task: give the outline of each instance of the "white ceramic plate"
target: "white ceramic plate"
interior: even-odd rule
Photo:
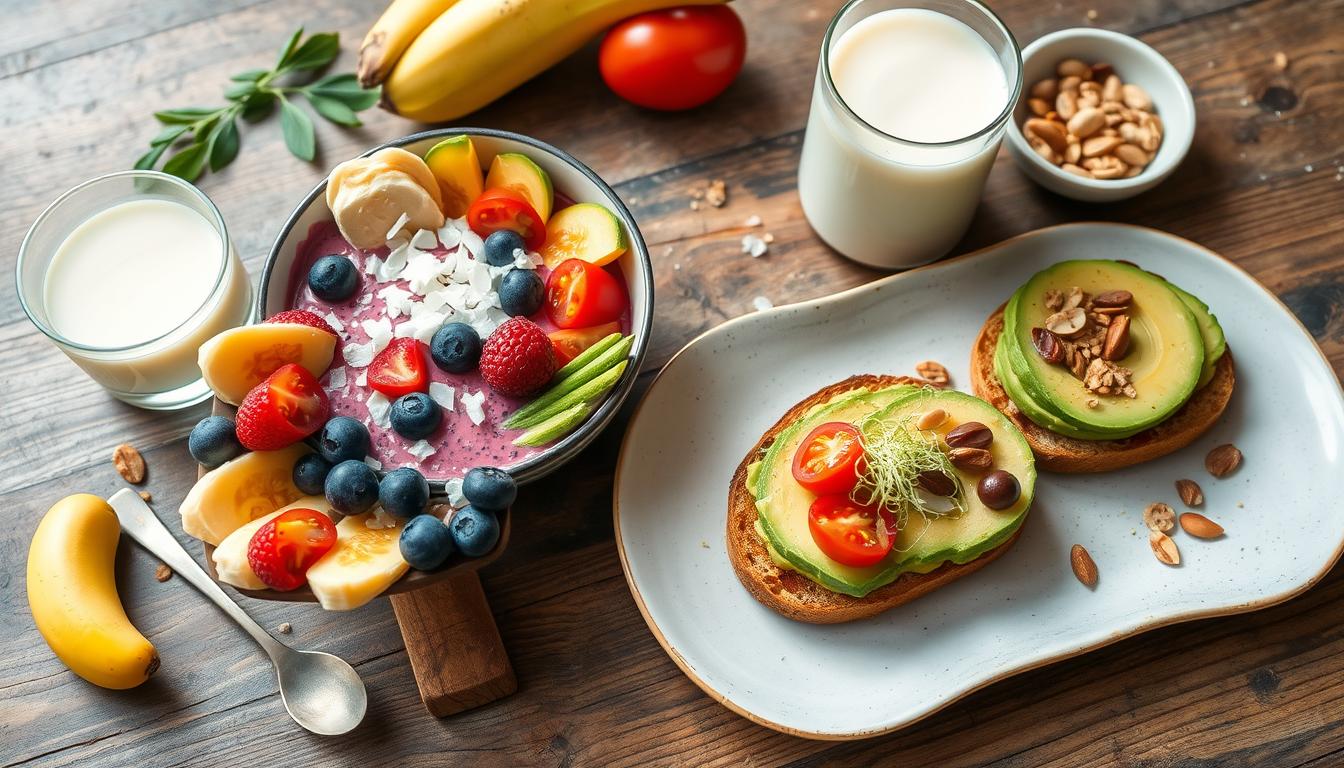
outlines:
[[[901,728],[990,683],[1166,624],[1266,607],[1299,594],[1321,578],[1340,555],[1344,513],[1344,401],[1337,378],[1311,338],[1286,308],[1244,272],[1210,251],[1168,234],[1136,227],[1088,223],[1039,230],[967,256],[880,280],[838,295],[737,318],[697,338],[668,363],[639,406],[624,441],[616,478],[614,506],[618,546],[633,595],[654,634],[682,670],[716,700],[759,723],[801,736],[836,739],[866,737]],[[1188,449],[1137,468],[1095,476],[1040,475],[1035,504],[1017,544],[996,563],[936,593],[870,620],[833,627],[791,622],[757,603],[739,583],[727,559],[724,540],[727,490],[732,473],[749,448],[786,409],[823,386],[855,373],[908,373],[925,358],[946,363],[957,388],[969,389],[968,355],[982,321],[1031,274],[1057,261],[1082,257],[1126,259],[1159,273],[1207,301],[1222,323],[1236,358],[1239,388],[1220,423]],[[1194,477],[1206,491],[1205,513],[1228,530],[1223,540],[1203,541],[1176,532],[1184,565],[1170,569],[1152,556],[1140,515],[1146,503],[1162,499],[1181,509],[1173,482]],[[1245,453],[1245,464],[1227,479],[1215,480],[1201,466],[1207,450],[1234,441]],[[1071,575],[1068,549],[1076,542],[1088,547],[1102,575],[1094,593]]]

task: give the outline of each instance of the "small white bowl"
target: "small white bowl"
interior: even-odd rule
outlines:
[[[1023,90],[1008,129],[1008,149],[1023,172],[1040,185],[1056,193],[1084,202],[1107,202],[1129,198],[1148,190],[1165,180],[1186,156],[1192,143],[1196,120],[1194,101],[1188,86],[1175,67],[1153,48],[1132,37],[1103,29],[1073,28],[1051,33],[1029,44],[1022,52]],[[1031,115],[1026,103],[1032,85],[1045,78],[1054,77],[1056,64],[1066,58],[1076,58],[1089,63],[1108,62],[1124,82],[1137,84],[1148,92],[1163,126],[1163,140],[1153,161],[1139,174],[1131,178],[1107,180],[1089,179],[1074,175],[1048,162],[1033,151],[1022,132],[1021,125]]]

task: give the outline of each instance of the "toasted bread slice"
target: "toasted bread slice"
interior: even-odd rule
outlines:
[[[977,396],[993,405],[1011,419],[1023,433],[1036,456],[1038,465],[1046,470],[1063,473],[1088,473],[1109,471],[1159,458],[1187,446],[1211,428],[1228,405],[1235,385],[1235,371],[1230,351],[1225,352],[1216,365],[1213,379],[1193,394],[1186,404],[1168,419],[1149,429],[1123,440],[1082,440],[1059,434],[1034,423],[1013,404],[995,374],[993,358],[999,337],[1003,329],[1003,306],[999,306],[983,326],[974,346],[971,361],[972,389]]]
[[[905,376],[858,375],[824,388],[794,406],[759,439],[739,465],[730,483],[727,522],[727,548],[730,560],[741,582],[757,600],[788,618],[799,621],[820,624],[842,623],[870,617],[906,603],[981,568],[1007,550],[1017,538],[1020,530],[1004,543],[966,564],[947,563],[926,574],[908,573],[860,598],[834,592],[792,570],[781,568],[774,562],[755,527],[758,514],[753,496],[747,486],[748,468],[783,430],[813,407],[843,393],[863,389],[872,391],[900,384],[930,385],[924,380]]]

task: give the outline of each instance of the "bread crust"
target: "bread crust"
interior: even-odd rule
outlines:
[[[860,389],[876,390],[900,384],[930,385],[924,380],[905,376],[857,375],[824,388],[796,404],[762,435],[737,468],[729,487],[727,523],[727,548],[730,561],[744,587],[760,602],[784,616],[797,621],[820,624],[835,624],[867,618],[904,604],[983,567],[1004,553],[1018,538],[1020,528],[1004,543],[966,564],[947,563],[926,574],[907,573],[861,598],[835,592],[794,571],[776,565],[754,526],[758,515],[753,496],[747,486],[748,468],[782,431],[813,407],[843,393]]]
[[[973,392],[1007,416],[1024,434],[1041,468],[1058,473],[1092,473],[1109,471],[1157,459],[1187,446],[1213,426],[1225,410],[1235,388],[1236,376],[1230,350],[1223,354],[1209,383],[1195,392],[1183,407],[1160,424],[1124,440],[1081,440],[1056,433],[1031,421],[1013,404],[994,371],[994,352],[1003,329],[1003,305],[986,320],[973,348],[970,364]]]

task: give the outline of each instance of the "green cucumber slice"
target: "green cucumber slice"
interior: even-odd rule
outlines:
[[[553,385],[562,381],[585,367],[624,337],[618,332],[603,338],[585,350],[560,369],[553,378]]]
[[[534,447],[541,446],[554,441],[567,434],[580,424],[595,408],[595,403],[582,402],[558,413],[529,430],[514,440],[513,444],[519,446]]]
[[[619,341],[592,360],[579,371],[571,374],[532,401],[515,411],[504,423],[504,427],[510,429],[523,429],[535,426],[558,411],[574,403],[573,395],[617,366],[624,367],[627,355],[633,343],[633,335]],[[578,398],[584,400],[592,398]]]

